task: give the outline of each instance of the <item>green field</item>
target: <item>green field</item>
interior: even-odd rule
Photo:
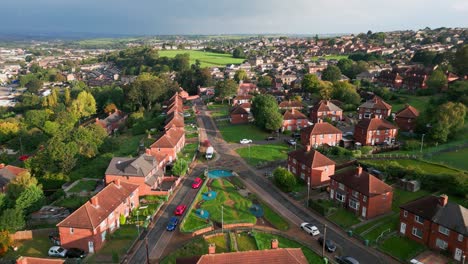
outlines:
[[[190,56],[190,63],[194,65],[197,59],[201,62],[201,67],[224,67],[228,64],[241,64],[245,59],[233,58],[231,54],[224,54],[207,52],[195,50],[160,50],[159,53],[160,57],[165,57],[174,58],[177,54],[181,54],[188,53]]]
[[[267,144],[265,145],[259,145],[248,147],[243,147],[235,150],[237,153],[251,165],[254,166],[267,162],[279,160],[285,160],[287,157],[287,153],[292,150],[285,144]]]
[[[398,97],[400,98],[397,102],[396,100],[392,101],[387,102],[392,105],[392,112],[397,112],[405,107],[406,103],[416,108],[420,113],[424,112],[429,105],[429,101],[431,97],[432,96],[424,96],[404,95],[400,95],[399,93]]]
[[[421,252],[425,249],[424,245],[420,244],[405,237],[393,236],[384,241],[379,247],[383,251],[395,257],[401,261],[406,261]]]
[[[428,160],[443,164],[448,166],[453,167],[467,171],[468,171],[468,165],[467,161],[468,153],[468,148],[464,148],[464,149],[457,150],[450,152],[441,152],[431,156]]]
[[[423,161],[410,159],[389,159],[385,160],[366,160],[362,162],[373,167],[373,164],[378,165],[384,164],[390,161],[395,162],[406,168],[413,168],[420,169],[423,173],[434,174],[459,174],[460,171],[440,165]]]
[[[207,106],[207,109],[211,111],[211,115],[213,118],[226,117],[230,114],[229,113],[230,106],[226,104],[211,104]]]
[[[232,125],[228,122],[218,122],[217,125],[220,132],[225,141],[232,143],[238,143],[242,139],[249,139],[253,140],[253,143],[260,140],[263,141],[266,137],[270,135],[269,133],[264,131],[257,127],[252,124],[236,125]]]

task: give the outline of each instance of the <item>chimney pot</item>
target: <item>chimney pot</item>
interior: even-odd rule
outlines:
[[[447,205],[448,201],[448,196],[444,194],[443,194],[439,196],[439,205],[443,207],[445,207]]]
[[[116,179],[115,182],[115,183],[119,188],[121,185],[120,179]]]
[[[362,167],[359,165],[357,168],[356,173],[357,171],[357,176],[359,177],[362,173]]]
[[[4,168],[5,166],[5,164],[3,163],[0,164],[0,169]]]
[[[307,145],[306,146],[306,150],[308,153],[311,149],[311,145],[309,144]]]
[[[272,239],[271,242],[271,249],[278,249],[279,245],[279,243],[277,239]]]
[[[215,253],[216,249],[216,245],[214,243],[210,243],[212,244],[209,244],[208,249],[208,254],[215,254],[216,252]]]
[[[151,150],[147,148],[145,150],[145,154],[147,155],[151,155]]]
[[[91,204],[96,207],[97,207],[99,206],[98,201],[98,197],[96,196],[92,196],[90,200],[91,200]]]

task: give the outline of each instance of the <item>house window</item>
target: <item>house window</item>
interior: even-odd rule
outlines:
[[[103,230],[106,228],[106,221],[103,221],[100,226],[102,231]]]
[[[363,202],[367,202],[367,196],[363,196]]]
[[[365,113],[364,116],[364,118],[370,118],[371,113],[370,115],[370,113]]]
[[[358,198],[359,196],[359,192],[353,190],[352,192],[352,196]]]
[[[342,202],[346,201],[345,200],[345,195],[343,195],[337,192],[336,195],[336,199]]]
[[[389,134],[389,130],[385,130],[385,134],[388,135]]]
[[[380,135],[380,130],[377,130],[376,133],[378,135]]]
[[[131,199],[134,195],[134,192],[132,192],[129,196]],[[153,173],[154,175],[154,172]]]
[[[296,174],[296,170],[294,166],[292,169],[292,171],[295,175]]]
[[[443,234],[448,236],[450,231],[448,231],[450,230],[444,227],[439,225],[439,229],[438,227],[439,232]]]
[[[74,228],[70,228],[70,234],[73,234],[74,232]]]
[[[110,220],[111,219],[114,217],[114,213],[112,211],[109,216]]]
[[[462,234],[458,234],[458,240],[459,242],[463,242],[463,240],[464,236]]]
[[[359,206],[359,202],[356,201],[351,199],[349,202],[349,206],[354,209],[357,210],[358,210]]]
[[[408,211],[404,210],[403,215],[405,217],[409,216],[408,215]]]
[[[113,222],[110,226],[110,231],[112,232],[115,228],[115,223]]]
[[[444,250],[447,249],[448,245],[449,244],[445,241],[438,238],[436,240],[436,246],[439,248]]]
[[[338,188],[342,190],[344,190],[344,184],[340,183],[338,183]]]
[[[305,168],[305,165],[303,163],[301,167],[304,171]]]
[[[105,231],[101,233],[101,239],[103,243],[106,239],[106,233],[108,232]]]
[[[412,232],[413,235],[419,238],[422,238],[423,234],[423,231],[420,229],[413,227]]]
[[[297,160],[296,162],[296,159],[293,159],[293,163],[296,164]]]
[[[323,139],[324,137],[323,133],[321,136],[320,134],[320,139]]]
[[[381,113],[381,111],[382,110],[378,109],[377,108],[376,113]]]
[[[423,224],[424,223],[424,219],[416,215],[415,217],[415,221],[418,223]]]
[[[303,173],[302,172],[300,176],[301,178],[301,179],[305,180],[305,174]]]

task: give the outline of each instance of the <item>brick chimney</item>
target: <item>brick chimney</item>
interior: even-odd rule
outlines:
[[[94,197],[91,197],[90,201],[93,206],[97,207],[99,206],[98,201],[98,197],[96,196],[92,196]]]
[[[151,155],[151,149],[147,148],[145,150],[145,154],[147,155]]]
[[[216,249],[216,245],[214,243],[210,243],[212,244],[209,244],[208,249],[208,254],[215,254],[216,252],[215,253]]]
[[[306,146],[306,150],[308,153],[311,149],[311,145],[309,144],[307,145]]]
[[[318,119],[317,122],[318,123],[323,123],[323,120],[322,119]]]
[[[116,179],[114,182],[117,187],[120,187],[121,186],[121,182],[120,179]]]
[[[438,199],[439,199],[439,205],[443,207],[445,207],[448,202],[448,196],[444,194],[440,195]]]
[[[0,169],[3,169],[5,166],[5,164],[3,163],[0,164]]]
[[[362,173],[362,167],[359,165],[356,170],[357,176],[359,177]]]
[[[272,239],[271,242],[271,249],[278,249],[279,245],[279,243],[277,239]]]

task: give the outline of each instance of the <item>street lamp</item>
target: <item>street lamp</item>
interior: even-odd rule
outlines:
[[[310,195],[310,177],[308,177],[307,188],[307,207],[309,207],[309,203],[310,197],[309,199]]]
[[[138,208],[136,214],[137,212],[137,224],[136,222],[138,233],[138,237],[140,235],[139,228],[139,211]]]
[[[424,138],[425,134],[422,134],[421,141],[421,145],[420,152],[422,153]]]

